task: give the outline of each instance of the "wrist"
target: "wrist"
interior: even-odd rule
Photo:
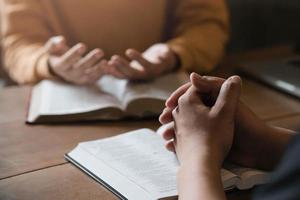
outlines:
[[[56,76],[57,76],[57,75],[53,69],[53,68],[50,62],[50,58],[49,57],[47,61],[47,65],[49,72],[52,74],[50,75]]]
[[[201,167],[201,169],[205,170],[205,168],[212,169],[216,169],[216,168],[220,169],[222,165],[222,163],[220,160],[220,156],[214,152],[211,148],[207,148],[202,145],[198,145],[203,147],[199,148],[191,148],[185,151],[186,152],[181,152],[180,157],[180,168],[185,169],[189,169],[191,165],[192,166],[196,166]],[[191,147],[194,145],[190,145]]]
[[[225,195],[224,193],[221,175],[221,171],[218,166],[208,162],[203,161],[198,163],[194,162],[185,165],[181,165],[177,173],[177,177],[178,189],[179,199],[225,199]]]
[[[64,80],[63,77],[62,77],[57,73],[55,71],[53,68],[53,67],[50,61],[50,58],[48,58],[47,63],[47,67],[50,74],[54,77],[58,79]]]
[[[211,161],[207,159],[193,159],[195,160],[191,160],[182,164],[181,163],[179,169],[178,167],[177,178],[179,182],[184,182],[184,180],[189,178],[189,177],[193,178],[192,177],[198,176],[204,179],[210,179],[213,177],[219,178],[220,177],[221,169],[219,165],[213,162],[209,162]]]
[[[180,68],[181,62],[180,58],[167,44],[169,51],[169,61],[167,62],[168,64],[168,71],[172,71],[170,72],[178,70]]]
[[[181,146],[179,143],[178,145],[180,160],[180,164],[183,165],[189,165],[194,163],[197,164],[215,166],[221,167],[223,163],[225,156],[222,154],[224,154],[224,150],[217,144],[211,141],[211,139],[204,137],[198,138],[200,137],[193,137],[189,138],[185,138],[185,144],[187,145]]]
[[[174,57],[174,63],[172,69],[172,71],[175,71],[179,69],[181,65],[181,61],[179,56],[174,52],[172,50],[172,53]]]

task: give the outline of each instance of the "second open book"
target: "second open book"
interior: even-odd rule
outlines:
[[[141,129],[113,137],[87,142],[80,143],[76,148],[66,155],[67,159],[81,169],[116,195],[121,199],[138,200],[152,200],[170,198],[177,196],[176,179],[176,174],[179,164],[174,153],[169,152],[165,149],[163,140],[155,131],[148,129]],[[261,184],[266,182],[268,178],[268,174],[262,171],[251,169],[243,168],[231,165],[226,169],[221,170],[223,185],[225,190],[229,190],[235,188],[242,189],[248,189],[257,184]]]

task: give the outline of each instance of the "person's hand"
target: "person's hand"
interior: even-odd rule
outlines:
[[[224,160],[232,145],[234,133],[234,124],[235,114],[240,95],[241,81],[239,77],[235,76],[227,80],[223,83],[215,101],[207,97],[208,90],[204,86],[202,91],[193,85],[194,73],[191,76],[191,82],[184,85],[174,92],[166,103],[167,107],[164,111],[160,118],[161,123],[168,123],[169,129],[168,134],[164,134],[165,139],[168,140],[167,146],[171,150],[175,151],[180,162],[180,166],[177,173],[177,182],[179,199],[226,199],[221,178],[220,169]]]
[[[178,105],[172,112],[172,117],[174,121],[174,139],[173,144],[176,150],[180,163],[188,162],[191,160],[197,160],[208,159],[220,168],[225,158],[231,147],[233,139],[235,113],[240,94],[241,82],[240,77],[234,76],[225,81],[222,85],[216,101],[212,107],[206,106],[202,97],[203,93],[199,92],[194,86],[190,86],[187,90],[178,100]]]
[[[66,44],[65,39],[61,36],[60,36],[50,38],[45,47],[50,56],[48,62],[49,67],[51,72],[55,75],[64,80],[71,83],[82,85],[95,83],[105,72],[107,68],[107,61],[103,58],[104,54],[101,49],[95,49],[90,52],[84,56],[88,48],[84,44],[80,43],[70,48]]]
[[[247,167],[253,167],[265,169],[272,169],[277,163],[281,157],[283,151],[291,136],[291,131],[269,126],[255,115],[246,105],[241,102],[239,102],[236,115],[235,124],[235,135],[233,145],[228,157],[231,162]],[[194,85],[201,93],[206,94],[202,97],[206,100],[207,104],[213,104],[217,97],[221,87],[225,80],[221,78],[215,77],[200,76],[194,73],[192,73],[192,82],[181,87],[170,96],[166,103],[166,107],[159,120],[164,124],[168,123],[172,121],[172,110],[174,110],[178,104],[178,98],[186,92],[190,85]],[[174,151],[174,147],[173,143],[170,139],[174,137],[174,129],[171,122],[167,127],[162,134],[167,141],[166,146],[169,150]]]
[[[110,74],[118,78],[124,79],[135,80],[149,80],[155,78],[161,74],[166,73],[175,69],[177,64],[177,58],[170,48],[165,44],[155,44],[148,49],[143,53],[140,52],[134,49],[127,49],[125,53],[127,59],[119,55],[114,55],[108,63],[109,65],[109,74]]]

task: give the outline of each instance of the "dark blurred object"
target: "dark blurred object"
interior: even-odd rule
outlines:
[[[297,47],[300,51],[300,26],[299,22],[300,16],[300,0],[228,0],[229,7],[231,15],[231,39],[228,47],[228,51],[233,52],[237,52],[259,48],[284,44],[289,44],[293,45],[298,44]]]
[[[273,87],[293,96],[300,98],[300,56],[295,57],[283,59],[257,62],[254,62],[241,64],[239,71],[246,75],[263,82]]]

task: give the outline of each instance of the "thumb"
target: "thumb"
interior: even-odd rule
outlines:
[[[213,106],[211,111],[218,115],[222,115],[222,117],[233,117],[235,113],[239,99],[240,95],[241,87],[241,78],[238,76],[232,76],[224,82],[222,86],[214,106]]]
[[[62,36],[56,36],[51,38],[50,38],[46,44],[46,50],[51,54],[61,55],[63,54],[69,49],[67,45],[66,46],[66,41],[64,37]]]
[[[213,92],[218,93],[221,87],[225,80],[221,78],[208,76],[201,76],[198,74],[193,72],[190,77],[191,82],[199,91],[200,92],[205,93],[209,93]]]
[[[194,72],[190,74],[190,80],[193,86],[198,89],[198,91],[202,93],[206,93],[210,92],[211,88],[211,87],[203,78],[203,77],[198,74]]]

